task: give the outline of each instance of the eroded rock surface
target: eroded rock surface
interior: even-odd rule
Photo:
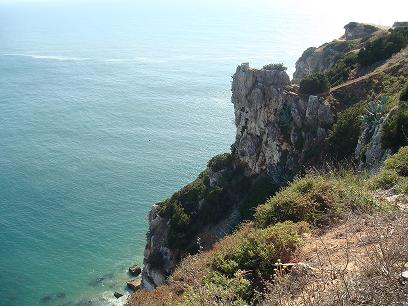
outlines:
[[[317,149],[326,136],[328,127],[334,122],[334,114],[330,104],[317,96],[301,97],[294,92],[295,88],[290,85],[289,78],[285,71],[275,70],[256,69],[250,68],[248,64],[242,64],[237,69],[233,77],[232,90],[232,101],[234,105],[236,129],[236,140],[233,146],[235,156],[248,167],[248,175],[255,175],[267,172],[278,179],[284,178],[295,172],[298,167],[309,159],[311,153]]]

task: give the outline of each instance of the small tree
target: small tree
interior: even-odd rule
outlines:
[[[300,93],[306,95],[313,95],[325,92],[330,88],[330,84],[325,74],[321,73],[314,73],[303,78],[300,83]]]
[[[286,68],[282,63],[277,63],[279,64],[269,64],[264,66],[263,69],[268,70],[272,70],[285,71],[287,70],[287,66]]]

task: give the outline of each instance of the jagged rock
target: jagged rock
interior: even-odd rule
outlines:
[[[126,283],[128,288],[129,288],[134,291],[139,290],[141,286],[140,287],[141,283],[141,280],[139,279],[135,279],[131,280]]]
[[[155,288],[158,285],[162,283],[161,280],[165,279],[166,275],[169,275],[172,270],[176,265],[178,256],[177,250],[171,250],[167,247],[169,231],[170,227],[167,220],[159,215],[158,210],[159,206],[154,204],[148,216],[149,226],[149,231],[147,237],[147,244],[144,253],[144,265],[142,273],[142,278],[141,287],[147,289]]]
[[[123,296],[124,295],[118,292],[114,292],[114,297],[118,299],[119,298]]]
[[[355,157],[359,164],[360,169],[366,168],[373,173],[377,171],[382,165],[387,156],[391,154],[391,151],[388,149],[384,149],[381,142],[383,135],[383,128],[385,124],[394,113],[395,113],[396,109],[393,109],[377,124],[374,126],[363,126],[362,132],[360,135],[355,151]]]
[[[234,104],[235,120],[237,131],[234,146],[234,153],[237,157],[248,169],[248,175],[255,175],[267,172],[288,175],[304,162],[308,151],[319,145],[319,141],[323,139],[322,135],[334,120],[334,114],[329,103],[316,96],[310,96],[306,102],[300,96],[294,93],[290,84],[286,72],[277,70],[252,69],[246,63],[238,67],[233,77],[232,90],[232,103]]]
[[[232,88],[232,102],[234,106],[236,133],[235,143],[231,146],[234,163],[245,169],[244,175],[249,177],[267,174],[278,184],[284,183],[295,175],[301,166],[307,167],[309,163],[313,165],[313,158],[318,159],[324,140],[335,120],[336,112],[350,105],[367,98],[368,93],[376,82],[374,75],[364,78],[358,78],[341,86],[337,86],[324,96],[299,97],[299,85],[291,84],[288,74],[278,65],[267,65],[262,69],[252,69],[247,62],[238,67],[233,77]],[[174,270],[179,261],[186,255],[183,251],[169,247],[169,234],[171,229],[171,222],[168,216],[159,216],[159,205],[154,205],[149,214],[149,228],[144,256],[141,287],[150,290],[163,283]],[[348,24],[344,38],[325,44],[318,48],[309,48],[296,63],[295,81],[312,72],[325,72],[333,67],[338,59],[349,50],[350,45],[355,50],[361,46],[362,41],[356,40],[375,30],[370,26],[355,24]],[[209,247],[218,239],[222,238],[237,225],[241,217],[234,198],[228,214],[215,224],[200,224],[201,228],[189,236],[190,247],[201,247],[206,235],[214,238],[205,244]],[[355,154],[366,163],[374,163],[383,159],[384,153],[381,148],[381,140],[382,126],[363,133]],[[222,171],[206,168],[206,185],[216,187],[222,179]],[[190,216],[198,216],[206,199],[201,195],[189,203]],[[309,268],[300,264],[294,266],[293,274],[311,272]],[[408,69],[391,66],[395,69],[405,69],[406,76]],[[346,39],[353,39],[351,43]]]
[[[320,46],[319,48],[311,47],[307,49],[297,61],[295,65],[296,69],[293,75],[293,80],[298,83],[301,79],[310,74],[318,72],[324,73],[331,69],[344,52],[341,48],[339,51],[336,44],[336,40],[334,42]]]
[[[382,29],[377,26],[372,25],[368,24],[353,22],[351,22],[344,26],[345,31],[344,38],[347,40],[351,40],[365,38],[371,35],[375,32]]]
[[[132,276],[139,276],[139,274],[140,274],[142,270],[141,269],[138,265],[134,265],[130,267],[129,268],[128,270],[129,272]]]

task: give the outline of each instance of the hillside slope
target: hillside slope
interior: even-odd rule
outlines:
[[[250,68],[248,64],[239,65],[233,77],[232,94],[237,132],[231,152],[214,157],[196,180],[162,202],[154,205],[149,215],[149,229],[142,276],[142,288],[154,291],[138,290],[128,301],[128,305],[172,305],[180,300],[183,305],[228,304],[261,303],[269,298],[264,293],[269,291],[267,283],[273,279],[275,260],[292,261],[307,231],[336,226],[349,214],[373,214],[391,210],[395,205],[386,199],[380,199],[375,190],[386,189],[398,194],[406,193],[405,174],[387,171],[380,177],[371,177],[369,186],[363,182],[369,175],[358,171],[367,171],[372,175],[378,172],[387,156],[408,144],[405,135],[408,131],[407,81],[408,73],[408,28],[386,30],[362,24],[347,24],[344,37],[317,48],[309,48],[298,61],[294,81],[290,81],[286,68],[279,64],[268,65],[261,69]],[[326,90],[313,88],[316,78],[327,82]],[[347,175],[336,169],[345,162],[349,165]],[[301,177],[307,173],[305,178],[296,180],[285,190],[275,193],[297,177]],[[310,167],[326,169],[320,173],[310,173]],[[304,91],[306,81],[310,83],[308,94]],[[222,239],[238,227],[239,231]],[[238,226],[243,219],[251,222]],[[183,260],[187,255],[200,254]],[[329,171],[325,168],[328,163],[332,165]]]

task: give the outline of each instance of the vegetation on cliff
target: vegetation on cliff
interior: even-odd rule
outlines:
[[[315,73],[304,77],[301,81],[299,90],[301,94],[306,95],[315,95],[317,94],[326,92],[329,88],[330,85],[327,78],[325,74],[319,73]]]
[[[400,258],[394,259],[392,254],[384,251],[381,264],[372,262],[367,269],[355,263],[351,265],[358,270],[358,275],[350,274],[348,248],[356,241],[347,241],[344,247],[346,253],[339,251],[335,255],[347,260],[346,268],[336,268],[330,257],[331,250],[324,247],[315,254],[310,249],[310,239],[320,240],[343,227],[353,227],[362,220],[368,220],[360,226],[361,232],[372,240],[366,242],[376,248],[383,235],[375,236],[370,227],[371,222],[384,225],[383,220],[406,220],[406,194],[408,190],[408,85],[407,81],[408,65],[404,51],[406,30],[382,31],[375,27],[357,24],[355,30],[346,30],[346,40],[337,40],[319,47],[306,50],[301,58],[311,57],[318,62],[313,70],[300,81],[298,95],[295,86],[289,84],[286,68],[281,64],[270,64],[260,70],[238,67],[236,75],[241,82],[233,82],[233,99],[237,120],[237,140],[231,152],[219,155],[210,160],[206,170],[193,182],[159,204],[158,215],[168,231],[168,241],[161,245],[157,255],[149,255],[159,269],[170,250],[183,259],[165,283],[150,292],[138,291],[129,299],[129,305],[205,305],[257,305],[279,301],[280,305],[306,305],[300,296],[317,297],[309,305],[329,305],[331,300],[340,303],[352,298],[359,302],[363,301],[358,286],[370,294],[367,300],[396,303],[405,293],[395,280],[400,263],[408,261],[400,245],[402,237],[390,239]],[[387,260],[390,264],[388,276],[380,273],[375,279],[380,289],[389,281],[395,292],[394,296],[367,288],[370,273]],[[264,112],[252,111],[264,107],[264,99],[270,101]],[[226,236],[226,226],[235,226],[235,231]],[[357,252],[360,261],[372,258]],[[313,168],[299,167],[298,161]],[[350,284],[357,284],[356,291],[349,288]],[[270,92],[265,90],[264,83],[271,87]],[[270,79],[264,80],[263,75],[271,75]],[[310,284],[320,289],[314,291]],[[229,216],[236,216],[233,223]],[[264,168],[263,161],[270,162]],[[238,128],[240,122],[245,129]],[[216,236],[221,229],[223,234]],[[309,146],[304,148],[306,140]]]
[[[394,54],[400,51],[400,50],[408,45],[408,28],[398,28],[396,29],[391,29],[387,35],[377,38],[372,41],[368,41],[364,46],[359,52],[357,58],[358,64],[364,67],[374,64],[376,62],[388,59]]]
[[[367,214],[375,215],[379,213],[385,218],[389,215],[399,214],[395,204],[377,196],[373,190],[394,188],[403,182],[406,189],[408,169],[408,147],[404,147],[396,154],[387,159],[385,166],[380,174],[371,178],[364,172],[359,173],[349,170],[333,170],[318,172],[312,172],[301,178],[296,179],[288,186],[257,208],[254,221],[241,225],[235,233],[224,238],[210,250],[186,258],[175,271],[168,283],[149,293],[143,292],[137,293],[130,301],[130,305],[146,305],[150,303],[154,305],[202,305],[203,301],[213,301],[213,305],[234,305],[259,304],[270,299],[272,294],[277,294],[274,284],[278,285],[275,278],[284,276],[285,263],[302,260],[298,252],[311,235],[323,235],[347,221],[350,216],[366,218]],[[391,171],[400,179],[384,186],[382,177]]]
[[[225,153],[215,157],[208,162],[208,169],[200,174],[198,178],[193,182],[184,187],[169,198],[159,204],[159,215],[164,218],[168,219],[170,223],[169,242],[170,247],[193,252],[197,250],[198,246],[193,238],[197,233],[199,229],[206,225],[215,224],[231,211],[233,204],[241,194],[246,192],[250,186],[250,182],[248,178],[244,176],[241,167],[235,164],[231,154]],[[203,204],[197,206],[198,201]],[[215,182],[210,182],[212,178]]]
[[[399,101],[394,112],[384,126],[384,136],[382,140],[382,143],[385,148],[391,148],[394,152],[398,150],[399,147],[403,146],[408,145],[408,83],[402,92],[401,92]]]

